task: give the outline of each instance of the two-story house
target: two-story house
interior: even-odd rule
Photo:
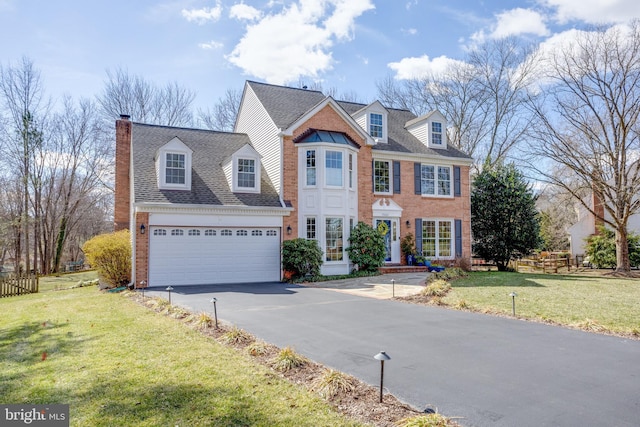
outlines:
[[[280,279],[280,241],[300,237],[316,240],[324,253],[323,274],[347,274],[352,267],[346,251],[350,230],[359,220],[374,226],[385,236],[388,264],[401,264],[400,239],[409,233],[415,234],[417,251],[428,258],[444,260],[471,256],[469,172],[471,158],[448,144],[445,119],[437,110],[418,118],[407,110],[389,109],[377,101],[367,105],[335,100],[317,91],[246,82],[233,134],[138,124],[124,119],[117,122],[117,155],[116,212],[116,227],[134,230],[134,280],[137,286],[151,285],[250,282]]]

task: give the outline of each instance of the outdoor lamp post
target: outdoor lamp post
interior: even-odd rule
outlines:
[[[510,293],[510,295],[512,298],[512,311],[514,317],[516,315],[515,306],[515,297],[518,295],[514,292]]]
[[[142,298],[144,301],[145,296],[144,294],[146,285],[146,281],[143,280],[140,282],[142,294]]]
[[[384,365],[384,361],[392,359],[383,351],[380,352],[374,356],[374,359],[379,360],[381,363],[380,385],[380,395],[379,402],[382,403],[383,399],[383,385]]]
[[[217,310],[216,306],[217,298],[214,297],[209,301],[213,303],[214,307],[214,314],[215,324],[215,328],[218,329],[218,325]]]
[[[173,287],[169,286],[165,289],[168,291],[168,297],[169,303],[171,306],[171,292],[173,289]]]

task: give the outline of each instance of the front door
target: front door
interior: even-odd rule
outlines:
[[[395,218],[388,219],[375,219],[375,228],[383,235],[385,243],[385,263],[400,263],[400,248],[398,235],[399,219]]]

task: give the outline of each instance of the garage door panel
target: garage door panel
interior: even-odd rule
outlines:
[[[150,234],[149,265],[149,285],[154,286],[275,281],[280,279],[280,243],[279,230],[273,229],[194,228],[152,227]]]

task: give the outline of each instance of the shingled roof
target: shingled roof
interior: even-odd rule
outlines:
[[[222,168],[222,163],[239,149],[250,142],[246,134],[232,133],[132,123],[132,147],[135,203],[163,203],[203,205],[272,207],[282,207],[279,197],[263,168],[261,175],[261,194],[232,193]],[[176,137],[193,151],[191,190],[159,190],[155,166],[155,157],[159,149]]]
[[[277,127],[281,129],[285,129],[326,98],[323,92],[279,86],[251,81],[247,82],[256,95]],[[421,154],[432,156],[450,157],[470,160],[471,157],[459,150],[449,145],[447,149],[433,149],[420,142],[415,136],[405,129],[407,122],[416,119],[416,115],[407,110],[387,108],[388,143],[380,143],[373,146],[373,150],[391,152]],[[351,116],[368,106],[365,104],[341,101],[337,101],[347,114]]]

